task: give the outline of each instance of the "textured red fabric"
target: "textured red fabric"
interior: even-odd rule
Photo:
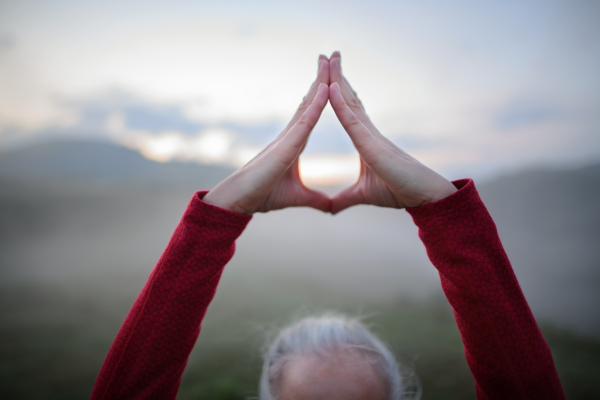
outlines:
[[[201,199],[208,192],[197,192],[192,199],[169,243],[128,315],[115,340],[102,367],[91,395],[91,399],[174,399],[189,355],[199,334],[201,322],[212,299],[225,264],[230,260],[234,252],[234,243],[252,217],[229,211],[204,203]]]
[[[425,245],[430,258],[440,273],[443,288],[453,308],[462,337],[468,362],[475,377],[478,399],[564,399],[564,395],[547,345],[531,313],[498,237],[495,225],[479,197],[471,180],[455,181],[458,192],[444,199],[422,207],[408,209],[419,229],[419,234]],[[224,266],[234,254],[234,243],[251,218],[204,203],[201,199],[207,192],[198,192],[192,199],[170,242],[126,319],[105,360],[92,393],[92,399],[174,399],[189,355],[199,334],[201,322],[213,297]]]
[[[495,224],[480,198],[472,180],[460,180],[453,183],[459,190],[449,197],[422,207],[407,209],[419,229],[419,235],[425,245],[430,259],[439,272],[443,289],[453,309],[465,348],[466,359],[475,378],[477,399],[565,399],[549,348],[541,333],[524,297],[510,263],[500,241]]]

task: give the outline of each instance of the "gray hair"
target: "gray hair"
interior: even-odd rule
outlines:
[[[319,317],[307,317],[281,330],[264,354],[264,362],[260,381],[259,400],[276,400],[276,390],[274,386],[283,371],[286,362],[291,356],[323,354],[342,348],[357,350],[370,362],[385,384],[389,400],[420,399],[421,389],[418,380],[408,375],[403,380],[399,365],[389,348],[366,328],[359,319],[330,313]]]

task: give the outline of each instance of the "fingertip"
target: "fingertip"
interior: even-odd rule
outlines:
[[[329,73],[330,66],[329,65],[329,61],[328,59],[319,57],[318,64],[318,73],[321,74],[325,73]]]
[[[320,83],[317,92],[317,96],[315,96],[315,100],[316,99],[318,95],[319,98],[324,98],[326,102],[327,101],[328,95],[328,85],[324,83]]]
[[[337,58],[341,59],[341,55],[340,51],[334,51],[331,56],[330,58],[333,59],[333,58]]]
[[[318,62],[323,61],[329,61],[329,59],[327,58],[328,57],[322,54],[320,54],[318,60],[320,61]]]
[[[335,69],[341,69],[341,58],[337,57],[332,57],[330,60],[330,66]]]
[[[326,104],[329,99],[329,86],[325,83],[321,83],[320,85],[319,83],[319,88],[317,92],[319,95],[320,98],[321,96],[323,100]],[[325,105],[322,106],[325,107]]]
[[[341,211],[340,207],[337,206],[338,201],[337,198],[339,196],[336,196],[331,199],[330,212],[333,216]]]
[[[330,67],[334,73],[338,73],[341,74],[341,57],[338,52],[333,54],[330,60]]]
[[[338,205],[333,201],[332,202],[330,212],[332,215],[336,215],[338,214],[345,209],[345,207],[341,207]]]
[[[325,213],[331,213],[331,205],[330,201],[326,202],[325,204],[325,202],[320,205],[320,207],[318,207],[319,210]]]
[[[315,191],[311,189],[305,188],[305,200],[300,203],[299,205],[307,206],[321,211],[327,213],[329,213],[331,209],[331,199],[323,193],[318,191]]]
[[[339,84],[336,82],[334,82],[329,86],[330,90],[330,95],[332,94],[335,96],[341,95],[341,92]],[[336,99],[337,101],[337,98]]]

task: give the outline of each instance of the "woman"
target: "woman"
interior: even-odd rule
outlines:
[[[199,333],[201,323],[225,265],[233,255],[235,241],[255,213],[290,207],[305,206],[334,214],[354,205],[363,204],[406,209],[413,217],[432,263],[439,271],[443,289],[452,306],[464,344],[467,360],[475,379],[478,399],[564,399],[564,395],[547,345],[532,315],[498,237],[494,223],[478,195],[472,180],[449,181],[418,162],[381,135],[369,119],[360,101],[342,74],[340,53],[334,52],[330,60],[320,55],[317,79],[289,124],[275,140],[256,157],[209,192],[196,192],[170,242],[126,319],[102,367],[92,394],[92,399],[175,399],[186,361]],[[337,317],[306,319],[281,332],[266,356],[261,381],[261,399],[398,399],[403,397],[403,388],[393,356],[358,322]],[[298,157],[328,100],[361,156],[361,172],[358,182],[331,199],[304,186],[299,178]]]

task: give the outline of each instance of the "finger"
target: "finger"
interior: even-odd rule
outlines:
[[[371,129],[377,130],[371,122],[360,99],[358,97],[356,91],[353,90],[348,81],[342,74],[341,65],[341,56],[339,52],[334,52],[331,57],[329,64],[330,68],[330,79],[331,83],[337,82],[340,87],[343,96],[346,102],[362,121]]]
[[[257,155],[246,164],[249,164],[255,162],[265,154],[273,147],[274,147],[279,140],[284,137],[287,133],[298,121],[302,115],[308,108],[314,99],[322,82],[329,86],[329,60],[325,55],[320,55],[318,62],[318,71],[317,78],[313,83],[308,93],[304,98],[301,104],[293,117],[284,130],[279,134],[275,140],[268,145]]]
[[[342,95],[339,84],[335,81],[329,88],[329,99],[333,109],[342,125],[349,135],[356,148],[367,163],[369,158],[368,150],[373,148],[377,144],[378,140],[373,134],[349,106]]]
[[[282,137],[272,143],[243,168],[258,171],[254,181],[266,187],[272,186],[282,177],[298,157],[307,141],[309,135],[319,118],[328,100],[328,94],[327,85],[321,83],[319,87],[316,95],[308,108],[293,127]]]
[[[301,116],[307,109],[314,99],[318,91],[320,84],[323,83],[329,86],[330,76],[329,60],[325,55],[320,55],[318,62],[318,71],[316,79],[311,86],[307,94],[303,99],[299,107],[290,121],[280,136],[283,136],[291,127],[295,125]]]
[[[310,134],[317,122],[328,100],[328,88],[326,84],[320,83],[317,93],[312,102],[296,123],[275,145],[273,150],[282,157],[280,160],[290,166],[299,155],[307,141]]]
[[[328,196],[321,192],[310,189],[303,186],[303,188],[300,192],[296,198],[296,202],[295,206],[300,207],[310,207],[325,212],[330,212],[331,206],[331,200]]]
[[[392,146],[395,147],[393,143],[383,136],[371,121],[361,101],[358,97],[356,91],[352,88],[347,79],[343,74],[341,68],[341,57],[340,53],[336,51],[332,55],[329,63],[330,67],[330,80],[332,85],[335,81],[339,84],[342,95],[349,106],[367,128],[371,131],[373,135],[378,137]]]
[[[337,82],[340,86],[343,94],[348,103],[351,99],[355,99],[356,104],[355,105],[356,107],[365,110],[357,96],[356,92],[351,88],[348,82],[342,73],[341,66],[341,54],[337,51],[332,54],[329,64],[330,70],[330,79],[331,83]]]
[[[353,109],[359,110],[364,112],[364,107],[362,103],[358,97],[356,91],[354,91],[347,80],[344,76],[342,72],[341,65],[341,57],[340,53],[336,51],[332,55],[329,63],[330,71],[330,79],[331,83],[337,82],[340,86],[342,94],[347,102],[351,105]]]
[[[367,204],[366,200],[364,196],[359,188],[358,184],[354,184],[336,195],[335,197],[331,199],[331,208],[330,210],[331,214],[336,214],[347,208],[360,204]]]

